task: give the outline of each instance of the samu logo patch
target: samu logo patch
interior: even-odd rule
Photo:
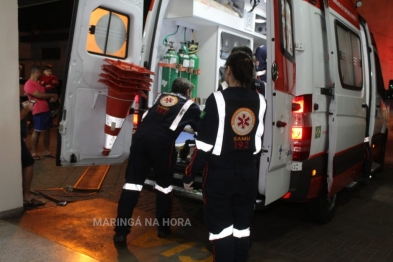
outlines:
[[[231,121],[231,125],[233,130],[237,135],[241,135],[241,136],[249,134],[252,130],[255,124],[255,117],[254,112],[247,108],[238,108],[232,116]]]
[[[178,98],[174,96],[168,95],[163,97],[160,100],[160,104],[165,107],[171,107],[177,104],[178,102]]]

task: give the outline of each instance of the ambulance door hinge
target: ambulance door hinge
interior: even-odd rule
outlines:
[[[333,85],[329,87],[322,87],[321,90],[321,94],[323,95],[332,96],[333,98],[334,94],[333,93],[334,85]]]

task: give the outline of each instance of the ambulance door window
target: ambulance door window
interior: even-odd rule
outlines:
[[[384,97],[385,93],[385,91],[383,79],[382,71],[379,57],[377,53],[375,52],[374,51],[375,57],[375,61],[376,75],[376,79],[377,91],[381,97]]]
[[[336,22],[336,29],[337,43],[340,77],[341,83],[344,88],[358,90],[362,90],[362,67],[360,37],[342,25]]]
[[[281,21],[280,25],[281,43],[281,47],[284,54],[290,61],[294,61],[293,38],[293,30],[292,7],[292,1],[290,0],[281,0],[280,3],[280,21]]]
[[[123,59],[127,57],[128,32],[129,28],[129,16],[105,8],[99,7],[94,10],[91,14],[87,39],[86,49],[89,53],[94,54]]]

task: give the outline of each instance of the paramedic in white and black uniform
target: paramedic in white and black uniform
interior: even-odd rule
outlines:
[[[249,246],[250,226],[254,210],[254,205],[257,194],[257,181],[256,156],[261,149],[261,137],[264,131],[263,119],[266,107],[264,96],[248,88],[253,80],[253,72],[254,68],[252,59],[246,52],[238,51],[231,53],[226,62],[225,79],[229,87],[222,91],[215,92],[208,97],[204,111],[202,112],[196,138],[196,148],[183,180],[184,186],[187,190],[191,190],[194,176],[203,169],[203,189],[205,225],[209,232],[209,239],[212,244],[215,261],[247,261]]]
[[[264,96],[265,96],[265,93],[266,79],[263,81],[257,78],[255,74],[253,74],[254,78],[254,81],[252,81],[249,87],[252,90],[256,91]],[[248,46],[237,46],[233,48],[231,52],[232,53],[236,51],[242,51],[246,53],[251,57],[253,56],[252,51]],[[218,88],[217,91],[222,91],[228,87],[228,85],[226,81],[225,81],[221,83]],[[254,73],[256,72],[254,71],[253,71]]]
[[[143,115],[142,120],[134,136],[130,151],[130,155],[128,165],[126,171],[126,182],[123,188],[119,202],[115,230],[114,241],[118,243],[126,242],[126,237],[130,231],[130,223],[125,225],[124,221],[128,220],[132,217],[133,209],[136,205],[146,177],[153,167],[156,183],[155,187],[156,193],[156,217],[159,223],[158,232],[158,237],[165,237],[170,233],[169,220],[171,217],[172,197],[172,184],[174,168],[177,158],[175,147],[175,140],[186,125],[190,125],[196,131],[201,113],[198,105],[193,102],[189,97],[190,93],[194,86],[191,82],[183,78],[177,78],[173,83],[171,93],[162,93],[156,99],[152,107]]]
[[[256,60],[258,61],[256,69],[258,78],[263,81],[266,82],[267,77],[266,72],[267,64],[266,59],[267,61],[267,53],[266,46],[264,45],[257,47],[255,54]]]

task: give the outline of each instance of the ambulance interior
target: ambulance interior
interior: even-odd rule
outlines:
[[[182,50],[182,43],[189,41],[193,41],[198,44],[197,56],[199,57],[199,68],[201,71],[198,78],[197,91],[197,100],[202,106],[208,96],[216,90],[223,77],[221,72],[226,60],[230,53],[233,47],[245,45],[250,47],[254,53],[257,47],[265,44],[266,40],[266,3],[262,1],[251,13],[247,13],[253,7],[246,1],[235,2],[243,12],[242,16],[249,16],[248,21],[242,18],[228,5],[222,5],[213,0],[207,1],[197,0],[193,1],[171,0],[168,5],[159,34],[155,42],[155,49],[153,55],[151,70],[155,72],[156,76],[149,99],[149,105],[150,107],[157,93],[161,92],[162,78],[162,69],[158,64],[162,59],[168,49],[169,42],[173,42],[173,46],[176,51]],[[162,43],[167,40],[167,47]]]
[[[256,48],[266,44],[267,23],[266,18],[266,4],[263,0],[251,13],[247,12],[253,8],[248,1],[234,1],[239,10],[243,10],[242,15],[244,19],[228,4],[224,5],[212,0],[208,1],[197,0],[193,1],[171,0],[167,7],[158,38],[155,43],[151,64],[151,70],[156,73],[149,97],[148,106],[150,107],[158,93],[162,92],[167,80],[163,75],[164,68],[158,65],[169,48],[171,43],[177,52],[182,49],[182,44],[188,42],[198,43],[197,55],[199,59],[199,67],[200,71],[197,82],[193,81],[197,91],[193,98],[203,110],[207,97],[218,88],[219,84],[224,81],[224,65],[233,47],[238,46],[248,46],[255,53]],[[175,143],[178,153],[184,146],[186,141],[189,140],[185,150],[180,152],[176,171],[183,172],[194,149],[193,134],[182,132]]]
[[[172,87],[164,77],[163,71],[169,69],[160,66],[173,41],[173,53],[178,53],[190,45],[198,43],[198,47],[194,52],[199,60],[198,74],[189,75],[187,71],[183,77],[197,77],[197,83],[192,79],[196,87],[193,97],[202,109],[208,96],[217,89],[223,78],[222,68],[233,47],[247,44],[254,53],[257,47],[266,43],[266,3],[262,0],[251,13],[252,7],[248,1],[232,1],[236,4],[237,12],[230,5],[222,5],[212,0],[164,0],[154,2],[154,7],[145,21],[145,32],[139,22],[144,18],[139,8],[129,8],[129,2],[114,1],[104,7],[98,2],[80,0],[77,12],[72,47],[69,54],[67,84],[64,93],[62,118],[59,124],[59,140],[57,164],[63,166],[101,164],[122,164],[128,156],[135,119],[143,114],[130,114],[121,119],[121,128],[116,128],[117,122],[113,118],[109,121],[118,132],[114,135],[107,134],[102,128],[106,123],[107,110],[119,107],[108,106],[109,89],[104,75],[109,76],[105,69],[109,62],[103,60],[107,58],[113,61],[119,60],[125,63],[132,63],[147,66],[154,74],[148,95],[147,102],[142,109],[152,106],[156,95]],[[193,135],[183,132],[176,143],[179,148],[188,140],[193,139]],[[103,148],[110,150],[110,154],[103,155]],[[174,76],[178,77],[182,75],[174,69]],[[137,110],[137,102],[132,107]],[[185,158],[189,158],[192,151]]]

